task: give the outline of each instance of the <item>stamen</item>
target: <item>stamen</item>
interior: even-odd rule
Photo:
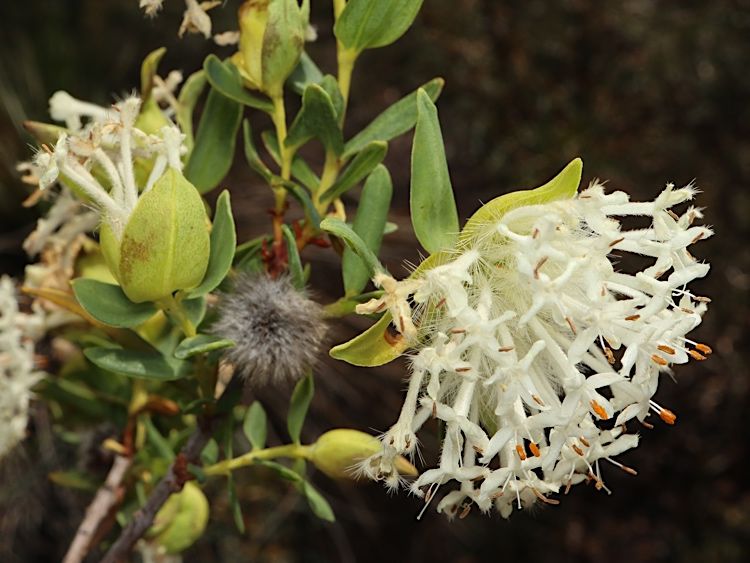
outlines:
[[[624,318],[627,321],[634,321],[640,319],[640,315],[638,314],[634,314]]]
[[[585,455],[583,451],[580,447],[575,444],[572,444],[571,447],[578,455],[582,457]]]
[[[606,411],[597,401],[592,399],[590,403],[592,409],[601,419],[606,420],[610,418]]]
[[[523,461],[527,459],[527,455],[522,445],[521,444],[517,444],[515,448],[518,455],[521,460]]]
[[[687,353],[694,359],[700,361],[706,360],[706,356],[702,355],[702,354],[695,350],[688,350]]]
[[[532,490],[536,497],[541,501],[546,504],[553,505],[559,505],[560,501],[555,499],[551,499],[547,497],[542,494],[535,488],[531,487]]]
[[[712,348],[705,344],[699,343],[694,343],[695,348],[704,354],[708,355],[712,354]]]
[[[537,444],[535,442],[530,442],[529,447],[529,448],[534,456],[538,458],[539,457],[541,457],[541,453],[539,448]]]
[[[661,366],[667,366],[669,362],[665,359],[658,355],[654,354],[651,356],[651,360],[655,363]]]
[[[545,256],[539,260],[533,271],[533,274],[535,279],[539,279],[539,272],[542,266],[548,261],[549,257]]]
[[[669,346],[665,345],[659,345],[658,344],[657,349],[670,355],[674,355],[676,353],[675,349]]]
[[[499,348],[498,347],[498,352],[508,352],[514,350],[515,347],[513,346],[503,346]]]

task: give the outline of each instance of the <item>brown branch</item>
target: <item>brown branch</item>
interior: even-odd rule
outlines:
[[[62,563],[80,563],[88,553],[92,540],[104,521],[121,500],[121,484],[132,463],[132,459],[128,457],[117,455],[104,482],[95,495],[87,509],[83,520],[77,530],[74,538],[64,558]]]
[[[131,521],[122,531],[119,537],[106,553],[100,563],[120,563],[126,560],[134,545],[147,531],[151,526],[157,513],[171,495],[182,490],[183,486],[191,477],[188,471],[188,464],[197,462],[203,449],[211,437],[215,426],[216,419],[204,419],[200,418],[198,427],[176,458],[165,476],[152,491],[144,506],[133,514]]]

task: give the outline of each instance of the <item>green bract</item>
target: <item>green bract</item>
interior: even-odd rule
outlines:
[[[307,1],[301,7],[296,0],[248,0],[240,6],[238,16],[240,27],[240,39],[239,50],[233,58],[248,86],[261,91],[273,97],[281,95],[284,83],[298,64],[303,49],[308,16]]]
[[[209,225],[202,199],[194,186],[189,183],[179,171],[169,168],[149,192],[141,196],[127,223],[119,240],[109,224],[104,223],[101,230],[101,246],[106,262],[129,299],[136,303],[161,300],[170,296],[176,291],[193,288],[201,284],[208,265],[210,250]]]

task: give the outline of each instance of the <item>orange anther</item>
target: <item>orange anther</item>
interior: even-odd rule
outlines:
[[[666,423],[670,425],[674,425],[676,421],[677,416],[671,411],[667,409],[662,408],[658,413],[661,419]]]
[[[545,406],[545,404],[541,398],[537,395],[532,395],[532,399],[538,404],[541,406]]]
[[[688,350],[687,353],[694,359],[700,361],[702,361],[706,359],[706,358],[707,357],[695,350]]]
[[[521,444],[517,444],[516,446],[516,450],[519,457],[522,461],[527,459],[527,456],[525,451],[522,445]]]
[[[499,352],[508,352],[514,350],[514,346],[503,346],[498,349]]]
[[[639,473],[634,469],[624,465],[621,465],[620,468],[627,473],[635,476]]]
[[[605,346],[603,349],[604,354],[607,358],[607,360],[610,365],[614,365],[616,360],[615,359],[614,355],[611,349]]]
[[[627,321],[634,321],[639,319],[640,317],[640,315],[638,314],[634,314],[624,318]]]
[[[610,418],[606,411],[597,401],[592,399],[590,404],[592,409],[601,419],[606,420]]]
[[[657,347],[659,350],[664,352],[670,355],[674,355],[676,353],[675,349],[669,346],[665,345],[658,345]]]
[[[712,354],[712,348],[705,344],[699,343],[695,343],[695,348],[704,354],[708,355]]]
[[[582,444],[587,447],[590,447],[590,443],[582,436],[579,438]]]
[[[575,325],[571,317],[567,316],[566,315],[565,319],[569,327],[575,336],[576,333],[577,335],[577,330]]]
[[[459,368],[455,368],[454,372],[455,371],[457,373],[461,373],[471,371],[472,368],[470,367],[461,367]]]
[[[611,248],[615,246],[621,242],[625,240],[625,237],[621,237],[613,241],[609,244],[610,249]]]
[[[529,448],[532,453],[535,457],[541,457],[541,453],[537,444],[533,442],[529,443]]]
[[[574,444],[570,447],[580,456],[584,456],[584,453],[582,449],[578,446]]]
[[[668,365],[668,361],[662,357],[658,355],[655,354],[651,356],[651,360],[655,363],[661,366],[664,366]]]

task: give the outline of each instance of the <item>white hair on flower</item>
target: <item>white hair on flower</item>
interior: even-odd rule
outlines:
[[[135,126],[141,107],[141,100],[136,96],[128,96],[101,115],[95,112],[84,113],[85,109],[77,108],[75,116],[72,108],[66,117],[60,111],[57,118],[80,121],[80,115],[87,115],[93,119],[81,129],[60,135],[53,149],[46,146],[36,154],[33,163],[37,171],[40,189],[46,189],[59,181],[85,197],[100,213],[103,221],[109,224],[115,236],[119,238],[141,195],[147,193],[168,167],[182,170],[181,156],[187,151],[184,142],[185,136],[176,125],[170,124],[161,128],[158,135],[145,133]],[[138,185],[135,172],[135,163],[138,158],[153,159],[153,166],[144,184]]]
[[[661,373],[669,373],[669,365],[704,359],[712,349],[685,336],[700,323],[709,299],[691,294],[686,284],[707,274],[710,266],[695,259],[686,248],[713,233],[708,227],[693,225],[701,211],[691,206],[679,217],[670,207],[691,200],[696,192],[692,184],[677,190],[670,183],[653,202],[631,202],[624,192],[605,193],[602,184],[595,182],[572,199],[519,207],[477,230],[443,264],[399,283],[383,273],[375,283],[386,291],[383,297],[358,307],[358,312],[391,311],[395,327],[416,344],[408,392],[398,421],[383,437],[383,451],[363,462],[359,468],[373,478],[396,482],[394,460],[400,454],[413,454],[417,443],[416,433],[431,415],[446,424],[439,466],[424,472],[409,488],[429,504],[440,486],[455,480],[460,485],[438,502],[437,511],[464,517],[475,503],[484,512],[494,506],[503,516],[537,501],[556,505],[550,495],[585,480],[593,480],[597,488],[606,490],[599,461],[606,461],[632,474],[636,472],[614,458],[639,443],[637,434],[628,433],[624,424],[635,418],[643,422],[652,410],[667,424],[674,424],[677,416],[653,400]],[[632,253],[649,259],[650,266],[631,274],[614,268],[611,254]],[[626,229],[616,217],[645,216],[652,222],[648,228]]]

